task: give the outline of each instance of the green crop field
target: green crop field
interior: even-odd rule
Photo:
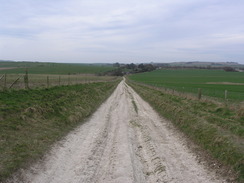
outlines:
[[[26,69],[27,68],[28,68],[29,74],[65,74],[63,75],[72,74],[96,74],[112,70],[115,69],[111,66],[113,65],[109,65],[103,64],[105,65],[91,64],[72,64],[56,63],[52,63],[32,62],[0,62],[0,74],[5,74],[3,73],[10,74],[21,74],[25,73]]]
[[[198,91],[198,87],[202,89],[202,94],[205,96],[216,97],[214,98],[225,99],[225,90],[227,90],[227,99],[235,101],[244,101],[244,72],[227,72],[220,70],[211,70],[189,69],[180,69],[178,70],[158,70],[151,72],[137,74],[129,76],[130,79],[134,81],[143,83],[159,87],[169,88],[177,91],[184,92],[192,93],[197,95]]]
[[[39,88],[57,86],[78,84],[90,82],[94,82],[109,81],[116,79],[116,77],[106,76],[101,76],[105,72],[110,71],[115,69],[111,64],[72,64],[52,63],[30,62],[20,62],[4,61],[0,61],[0,90],[7,89],[15,89],[32,88],[30,89]],[[28,72],[28,88],[25,81],[25,75],[27,70]]]

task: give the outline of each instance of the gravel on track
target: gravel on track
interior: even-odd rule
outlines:
[[[159,182],[166,183],[201,183],[226,182],[210,171],[199,162],[194,154],[187,147],[182,139],[182,135],[178,134],[170,122],[161,117],[130,87],[123,80],[114,92],[87,121],[69,134],[62,141],[55,144],[50,152],[43,159],[26,170],[22,170],[7,182],[42,183],[155,183]]]

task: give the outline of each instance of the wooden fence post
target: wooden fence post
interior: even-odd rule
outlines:
[[[47,76],[47,88],[49,88],[49,76]]]
[[[225,92],[225,100],[227,100],[228,91],[226,89]]]
[[[0,79],[0,81],[4,78],[4,74],[3,74]],[[3,88],[4,90],[4,85]]]
[[[26,73],[24,77],[25,89],[29,89],[29,85],[28,74],[28,69],[26,69]]]
[[[59,87],[61,84],[61,76],[59,76]]]
[[[7,74],[5,72],[4,77],[4,87],[3,87],[5,91],[7,88]]]
[[[202,96],[202,89],[200,88],[198,88],[198,100],[200,100]]]
[[[4,74],[3,74],[0,79],[1,82],[2,78],[4,78]]]

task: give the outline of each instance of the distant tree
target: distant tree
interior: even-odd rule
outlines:
[[[139,64],[138,66],[138,70],[139,68],[142,72],[145,68],[144,64]]]
[[[155,67],[151,64],[146,64],[144,70],[147,71],[152,71],[156,69],[156,67]]]
[[[114,71],[112,73],[113,76],[123,76],[124,75],[121,69],[119,68]]]
[[[207,69],[211,70],[212,68],[210,64],[209,66],[208,64]]]
[[[120,64],[117,62],[113,64],[113,67],[120,67]]]
[[[236,72],[236,70],[232,67],[224,67],[223,69],[227,72]]]
[[[134,63],[130,63],[132,64],[128,64],[127,63],[126,68],[129,69],[135,70],[136,66]]]

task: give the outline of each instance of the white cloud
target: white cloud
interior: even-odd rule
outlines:
[[[220,61],[224,60],[244,62],[244,55],[240,53],[243,48],[244,42],[243,38],[244,32],[244,17],[242,11],[244,8],[244,2],[240,0],[229,1],[225,0],[201,0],[197,1],[193,0],[188,0],[184,1],[178,0],[151,1],[145,0],[115,0],[91,0],[87,1],[73,0],[52,0],[46,1],[40,0],[30,1],[10,0],[8,1],[0,0],[1,5],[0,10],[0,59],[30,60],[51,61],[103,62],[116,60],[122,62],[139,61],[157,61],[198,60],[213,60]]]

